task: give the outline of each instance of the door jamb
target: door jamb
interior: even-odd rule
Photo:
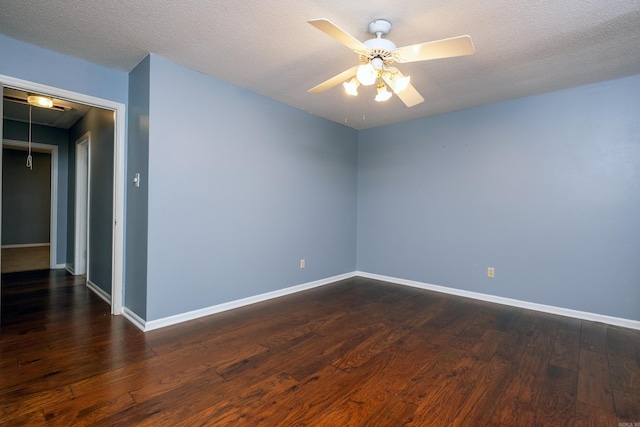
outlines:
[[[90,219],[88,211],[90,199],[90,160],[90,132],[87,132],[75,141],[75,181],[74,192],[75,204],[74,227],[74,264],[73,269],[75,275],[84,274],[89,281],[89,229],[90,231],[89,222]],[[82,195],[80,193],[78,183],[78,173],[80,160],[79,155],[81,145],[86,145],[86,156],[82,159],[86,162],[85,169],[86,179],[84,179]],[[78,270],[79,250],[81,242],[85,252],[84,261],[84,267],[81,272]],[[80,215],[84,217],[85,226],[84,242],[80,241],[79,225]],[[80,196],[86,199],[82,205],[86,207],[83,211],[78,203]]]

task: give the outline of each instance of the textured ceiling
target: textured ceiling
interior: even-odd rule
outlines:
[[[214,0],[72,0],[0,0],[0,32],[7,36],[112,68],[129,71],[150,52],[185,66],[358,130],[569,87],[640,73],[640,0],[500,0],[485,2],[477,0],[389,1],[348,2],[335,0],[262,1],[255,0],[218,1]],[[367,40],[367,24],[378,17],[390,20],[393,26],[388,38],[401,46],[468,34],[472,37],[477,52],[471,56],[397,65],[425,98],[425,103],[407,109],[396,96],[383,103],[374,102],[375,87],[361,88],[359,97],[347,97],[340,86],[318,95],[308,94],[308,89],[358,63],[358,55],[305,22],[315,18],[327,18],[360,40]]]

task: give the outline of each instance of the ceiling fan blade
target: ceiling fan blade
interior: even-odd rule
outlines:
[[[323,18],[310,20],[307,22],[344,45],[358,53],[368,52],[369,50],[364,44],[328,20]]]
[[[395,50],[394,54],[396,61],[402,63],[436,59],[453,57],[470,55],[475,52],[474,46],[470,36],[465,35],[457,37],[424,43],[401,47]]]
[[[412,107],[423,102],[424,102],[424,98],[420,94],[413,85],[409,84],[401,93],[396,94],[402,101],[407,107]]]
[[[358,66],[355,66],[343,72],[308,90],[309,93],[317,94],[325,91],[353,77],[357,75]]]
[[[396,93],[395,88],[395,78],[402,78],[404,77],[400,71],[398,71],[392,75],[383,74],[383,79],[387,84],[401,100],[407,107],[412,107],[425,101],[424,99],[420,94],[415,88],[414,86],[409,83],[405,89],[398,93]]]

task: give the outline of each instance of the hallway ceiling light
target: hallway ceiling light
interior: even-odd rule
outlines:
[[[40,95],[28,95],[27,100],[27,102],[31,105],[43,108],[52,108],[53,106],[53,100],[52,98]]]

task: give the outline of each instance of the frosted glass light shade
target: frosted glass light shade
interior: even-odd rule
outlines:
[[[370,62],[359,66],[358,70],[356,75],[357,79],[362,85],[367,86],[374,84],[377,78],[377,71]]]
[[[380,85],[377,89],[378,94],[375,98],[375,101],[380,102],[382,102],[388,100],[392,95],[392,93],[387,90],[386,85]]]
[[[394,90],[396,94],[401,92],[402,91],[407,88],[410,83],[410,76],[402,76],[404,77],[396,78],[395,81],[395,85]]]
[[[360,85],[360,84],[356,78],[352,78],[349,82],[344,82],[343,85],[347,94],[354,96],[357,96],[358,94],[357,90]]]

